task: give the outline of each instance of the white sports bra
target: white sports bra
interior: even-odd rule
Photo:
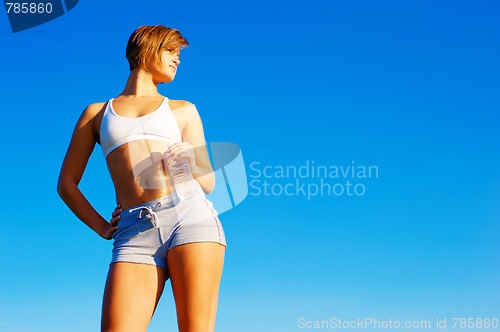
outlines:
[[[173,143],[181,141],[181,134],[178,127],[177,122],[169,106],[168,98],[164,97],[163,101],[157,109],[151,113],[137,118],[120,116],[113,110],[112,105],[113,98],[110,99],[104,111],[100,128],[100,142],[105,158],[115,149],[124,144],[133,141],[145,139],[161,141],[165,141]]]

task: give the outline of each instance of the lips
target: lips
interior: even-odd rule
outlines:
[[[174,66],[170,65],[169,68],[170,66],[173,70],[174,68],[175,73],[177,70],[178,69]]]

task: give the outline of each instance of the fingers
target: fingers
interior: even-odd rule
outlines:
[[[119,216],[119,215],[122,211],[121,206],[119,203],[115,208],[115,209],[112,213],[112,217],[115,218],[113,217]]]
[[[118,227],[118,223],[120,219],[120,214],[122,211],[121,205],[117,204],[114,211],[112,213],[112,218],[106,228],[106,229],[103,234],[102,237],[108,240],[112,239],[114,233],[117,231]]]
[[[120,216],[117,216],[113,218],[110,221],[110,226],[113,227],[117,227],[117,225],[120,219]]]
[[[114,211],[116,212],[117,210],[121,210],[121,204],[119,203],[117,203],[117,206],[116,206]]]
[[[120,213],[123,211],[119,203],[112,214],[112,218],[110,222],[110,226],[111,226],[113,231],[117,229],[117,225],[119,220],[120,220]]]
[[[193,147],[190,143],[186,142],[178,142],[173,145],[167,150],[166,155],[170,160],[177,160],[185,158],[190,159],[194,161],[195,157]]]
[[[193,151],[193,147],[190,143],[186,142],[177,142],[169,147],[167,151],[167,153],[168,155],[176,157],[179,154],[188,151]]]

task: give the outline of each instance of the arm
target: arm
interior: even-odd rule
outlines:
[[[57,192],[63,200],[78,218],[102,237],[106,239],[111,239],[112,234],[116,229],[116,219],[110,224],[95,210],[84,196],[78,187],[90,156],[96,144],[96,132],[94,129],[94,119],[103,106],[103,103],[89,105],[82,114],[75,127],[72,138],[60,171],[57,187]]]
[[[191,169],[191,173],[200,185],[205,193],[209,193],[215,188],[215,176],[211,165],[206,146],[202,121],[196,108],[192,103],[187,102],[183,102],[183,112],[184,124],[182,134],[182,143],[178,143],[170,150],[174,154],[182,154],[188,159]]]

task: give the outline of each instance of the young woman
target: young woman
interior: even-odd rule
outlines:
[[[202,122],[194,105],[184,100],[171,100],[159,94],[157,84],[171,82],[175,76],[180,62],[179,51],[189,45],[178,30],[159,25],[139,27],[129,38],[126,54],[130,67],[130,74],[122,93],[109,101],[89,105],[78,120],[59,176],[58,193],[75,215],[104,239],[114,239],[112,260],[109,269],[103,300],[101,331],[145,331],[154,312],[166,281],[170,277],[176,307],[179,330],[183,332],[201,332],[214,331],[219,289],[226,246],[224,231],[213,206],[204,196],[214,188],[215,181],[205,144]],[[109,222],[96,211],[78,188],[87,163],[96,143],[101,144],[119,205]],[[189,164],[192,176],[190,194],[183,194],[169,172],[169,165],[183,160]]]

